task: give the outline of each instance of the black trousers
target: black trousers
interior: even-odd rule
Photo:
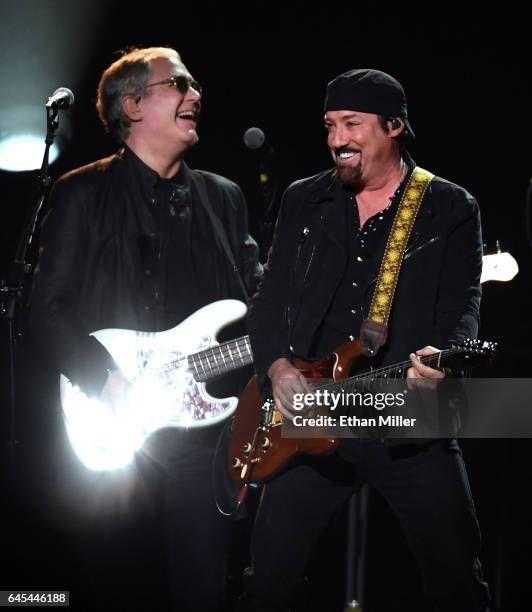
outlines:
[[[251,546],[252,570],[244,597],[239,604],[239,610],[289,610],[296,605],[308,560],[320,534],[336,510],[366,481],[382,494],[398,518],[421,571],[427,598],[427,609],[475,612],[488,610],[489,598],[487,586],[483,579],[479,560],[480,534],[463,459],[456,441],[445,441],[389,447],[376,440],[345,440],[339,452],[329,457],[307,458],[290,468],[266,485],[257,515]]]
[[[159,512],[161,533],[166,553],[168,579],[171,601],[171,610],[182,612],[194,611],[217,612],[224,608],[226,581],[226,567],[233,520],[220,513],[216,505],[214,487],[216,487],[221,505],[228,509],[228,497],[219,473],[212,473],[220,428],[216,427],[187,432],[163,431],[152,444],[158,452],[156,457],[160,466],[161,491]],[[225,462],[225,455],[222,451],[218,456]]]

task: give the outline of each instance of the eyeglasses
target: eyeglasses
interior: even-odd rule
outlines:
[[[187,93],[190,88],[194,89],[198,94],[202,95],[202,88],[200,84],[196,81],[189,77],[182,75],[176,75],[168,78],[162,81],[157,82],[153,83],[147,85],[147,88],[152,87],[158,85],[169,85],[174,87],[183,95]]]

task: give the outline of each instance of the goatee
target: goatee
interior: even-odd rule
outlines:
[[[337,174],[340,181],[345,185],[352,187],[356,187],[361,185],[361,176],[362,172],[360,166],[353,167],[337,164]]]

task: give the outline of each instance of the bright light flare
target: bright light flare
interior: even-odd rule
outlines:
[[[89,398],[78,387],[67,383],[63,399],[63,409],[67,423],[67,432],[76,453],[85,466],[94,471],[112,471],[126,466],[132,462],[135,452],[139,450],[146,438],[163,424],[185,426],[192,424],[192,417],[187,413],[182,413],[183,405],[180,390],[170,385],[162,385],[160,377],[147,374],[133,384],[122,404],[114,409],[95,398]]]
[[[39,169],[42,163],[45,147],[44,136],[26,133],[19,134],[13,134],[0,139],[0,168],[9,171],[25,171]],[[49,162],[52,163],[56,160],[59,154],[59,150],[55,142],[50,149]]]
[[[72,444],[76,450],[78,456],[85,466],[94,471],[103,471],[119,469],[131,463],[134,454],[142,444],[144,438],[135,432],[131,422],[124,419],[123,412],[114,413],[105,405],[97,399],[89,398],[76,386],[71,387],[65,399],[64,411],[68,426],[67,431]]]

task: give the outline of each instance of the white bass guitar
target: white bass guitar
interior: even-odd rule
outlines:
[[[218,423],[233,414],[239,401],[236,397],[214,398],[206,392],[205,384],[223,374],[250,364],[253,360],[249,338],[245,336],[220,344],[215,339],[221,329],[243,317],[246,311],[245,303],[235,300],[222,300],[201,308],[176,327],[162,332],[146,332],[118,329],[104,329],[91,334],[107,349],[130,384],[126,399],[121,406],[113,408],[96,398],[90,398],[64,376],[60,376],[60,396],[68,436],[77,455],[85,466],[93,470],[114,470],[127,465],[150,434],[163,427],[201,427]]]

